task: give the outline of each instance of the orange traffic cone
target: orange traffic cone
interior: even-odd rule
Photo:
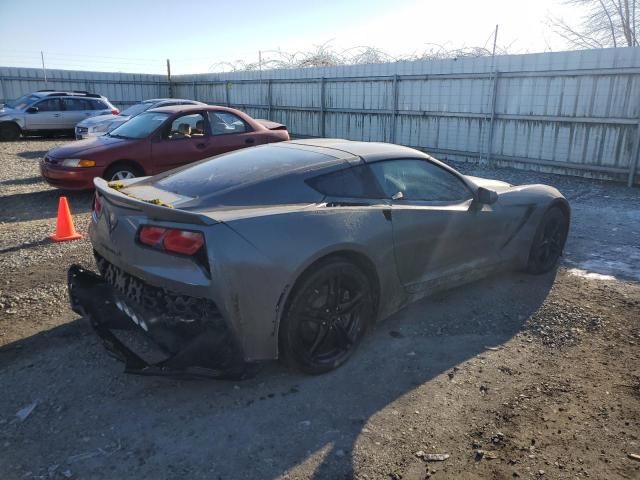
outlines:
[[[50,238],[55,241],[65,241],[79,239],[83,236],[76,232],[71,215],[67,199],[64,195],[59,198],[58,212],[57,216],[56,231]]]

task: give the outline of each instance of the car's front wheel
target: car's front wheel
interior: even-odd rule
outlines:
[[[314,374],[325,373],[342,365],[353,353],[356,347],[360,343],[375,312],[374,297],[370,279],[357,265],[341,258],[332,258],[320,264],[312,271],[304,275],[294,288],[280,328],[280,343],[281,357],[289,364],[307,373]]]
[[[140,170],[137,166],[127,163],[121,163],[112,166],[105,172],[104,177],[105,180],[110,181],[126,180],[141,176],[142,174]]]
[[[20,128],[16,125],[12,123],[8,123],[4,124],[0,124],[0,141],[8,141],[19,140],[21,132]]]
[[[539,274],[547,272],[554,268],[562,254],[568,233],[569,224],[568,219],[564,212],[559,207],[552,207],[546,212],[541,221],[534,237],[528,260],[527,271],[534,274]]]

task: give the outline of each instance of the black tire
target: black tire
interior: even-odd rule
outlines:
[[[280,327],[279,334],[281,358],[289,365],[309,374],[322,374],[339,367],[349,359],[364,336],[375,315],[374,296],[371,281],[365,273],[354,263],[335,256],[319,264],[311,271],[301,277],[293,289]]]
[[[540,274],[545,273],[553,269],[557,264],[559,259],[563,252],[568,232],[569,223],[566,214],[558,207],[552,207],[544,215],[538,227],[530,250],[527,268],[527,272],[534,274]]]
[[[16,125],[12,123],[8,123],[6,124],[0,124],[0,141],[14,141],[19,139],[21,134],[20,128]]]
[[[108,168],[105,173],[103,177],[105,180],[110,181],[124,180],[125,179],[138,177],[143,175],[143,173],[139,167],[131,163],[117,163]]]

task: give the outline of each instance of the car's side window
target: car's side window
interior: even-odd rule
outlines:
[[[251,131],[250,127],[239,117],[229,112],[219,111],[209,111],[209,119],[211,127],[211,131],[212,135],[221,135],[243,133]]]
[[[197,113],[195,114],[183,115],[173,120],[167,133],[166,137],[170,140],[178,140],[188,138],[196,138],[205,136],[207,134],[205,116],[201,113]]]
[[[88,101],[84,99],[74,98],[65,98],[61,100],[65,110],[70,111],[83,111],[91,109]]]
[[[462,180],[452,173],[426,160],[414,159],[395,160],[383,161],[370,164],[371,168],[388,198],[401,193],[404,200],[412,200],[442,202],[452,202],[468,200],[474,195]]]
[[[42,112],[61,111],[62,109],[60,99],[56,98],[50,98],[37,103],[37,104],[33,105],[38,108],[38,111]]]
[[[379,190],[373,177],[365,165],[345,168],[341,170],[321,175],[307,180],[307,183],[314,189],[327,196],[357,198],[368,198],[375,199],[384,197],[383,193]]]
[[[95,100],[91,99],[93,100],[88,100],[90,103],[93,110],[103,110],[108,109],[107,105],[102,102],[103,101],[97,100]]]

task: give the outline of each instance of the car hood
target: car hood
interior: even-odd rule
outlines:
[[[499,192],[506,191],[514,186],[509,183],[493,179],[489,179],[467,175],[466,177],[479,187],[483,187],[487,189]]]
[[[103,151],[116,147],[123,147],[138,140],[121,139],[104,135],[102,136],[83,140],[75,141],[63,146],[54,148],[47,153],[47,156],[58,159],[73,158]]]
[[[3,106],[0,109],[0,117],[7,115],[9,115],[14,114],[20,112],[17,110],[9,107]]]
[[[123,123],[129,119],[129,116],[125,116],[106,114],[108,115],[101,115],[88,118],[78,123],[77,126],[88,127],[92,127],[101,124],[118,122],[118,124]]]

